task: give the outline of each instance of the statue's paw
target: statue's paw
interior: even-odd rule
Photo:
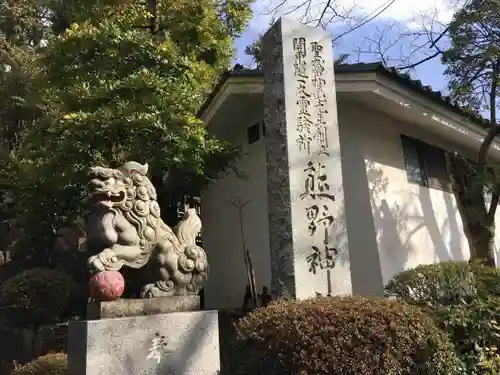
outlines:
[[[149,298],[168,297],[178,295],[182,295],[177,293],[180,288],[176,287],[176,284],[171,280],[166,281],[161,280],[144,286],[141,291],[141,298]]]
[[[158,297],[160,294],[160,290],[152,283],[144,286],[141,291],[141,298],[145,299]]]
[[[87,264],[88,269],[91,274],[95,274],[106,270],[103,264],[97,255],[94,255],[88,259]]]
[[[105,249],[98,254],[93,256],[88,259],[88,268],[91,273],[96,273],[104,271],[117,271],[123,266],[123,262],[119,260],[114,251],[110,249]]]

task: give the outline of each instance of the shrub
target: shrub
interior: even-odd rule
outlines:
[[[500,297],[500,270],[462,261],[449,261],[436,264],[424,265],[400,273],[390,280],[385,288],[386,292],[396,294],[402,299],[411,304],[434,309],[440,306],[453,305],[461,303],[469,303],[477,299],[492,296]]]
[[[282,300],[274,302],[267,307],[256,310],[240,320],[237,324],[239,339],[237,343],[239,354],[232,373],[245,375],[268,374],[278,374],[317,375],[323,374],[354,375],[424,374],[443,375],[460,374],[460,363],[446,334],[436,328],[431,319],[419,309],[400,301],[392,301],[376,298],[348,297],[319,297],[302,301],[288,302]]]
[[[408,303],[422,307],[433,315],[437,325],[448,333],[466,369],[468,375],[500,374],[494,366],[500,370],[500,361],[495,359],[500,353],[500,286],[500,270],[466,262],[452,262],[429,265],[423,265],[396,275],[385,287],[388,292],[398,294],[400,298]]]
[[[0,316],[0,375],[10,374],[13,367],[13,361],[18,361],[22,363],[33,359],[32,354],[31,345],[33,341],[34,335],[33,331],[15,326],[4,318]]]
[[[67,355],[64,353],[50,353],[46,355],[38,358],[24,365],[20,366],[16,366],[11,375],[64,375],[68,373],[67,366]]]
[[[5,281],[0,287],[0,310],[7,318],[11,322],[16,325],[23,327],[31,327],[43,324],[49,324],[57,322],[61,320],[69,315],[72,307],[78,287],[69,276],[61,272],[43,268],[34,268],[23,272]]]
[[[67,322],[50,325],[40,326],[35,335],[31,345],[32,354],[34,358],[44,355],[51,352],[66,352],[69,325]]]
[[[500,361],[496,358],[500,353],[498,349],[500,348],[500,300],[497,298],[490,298],[486,299],[479,299],[467,305],[460,304],[452,306],[445,306],[436,310],[436,321],[438,325],[448,332],[455,346],[457,353],[462,360],[469,375],[500,374]],[[485,372],[485,364],[487,364],[488,371]]]
[[[483,375],[499,375],[500,373],[500,357],[498,356],[494,356],[494,357],[487,359],[484,360],[480,363],[479,363],[477,367],[478,371],[476,373]]]
[[[219,325],[220,358],[221,366],[221,374],[235,374],[238,367],[236,361],[238,361],[238,349],[236,344],[237,340],[237,335],[235,323],[246,314],[242,310],[220,310],[218,319]],[[232,368],[236,365],[236,370]]]

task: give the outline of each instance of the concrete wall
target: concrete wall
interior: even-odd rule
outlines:
[[[265,286],[269,287],[271,278],[268,227],[265,142],[262,133],[262,125],[260,125],[260,140],[250,145],[247,141],[247,128],[262,121],[262,112],[257,111],[249,116],[243,116],[244,120],[239,123],[237,131],[233,128],[228,138],[233,144],[242,146],[243,157],[238,163],[238,169],[245,174],[242,178],[233,173],[219,180],[203,192],[201,216],[204,224],[203,239],[211,270],[205,289],[205,308],[238,308],[242,306],[245,288],[248,284],[243,251],[242,237],[238,209],[231,204],[248,202],[242,211],[242,216],[245,245],[249,249],[254,266],[258,292]]]
[[[475,154],[474,150],[460,149],[444,140],[409,123],[404,123],[367,107],[361,112],[358,105],[355,110],[348,111],[349,115],[348,124],[361,141],[366,167],[366,172],[369,184],[370,197],[376,233],[382,278],[384,284],[394,275],[406,269],[422,264],[427,264],[449,260],[463,260],[469,258],[469,249],[453,193],[408,182],[400,135],[405,134],[446,150],[456,150],[467,156]],[[495,242],[499,244],[500,239],[498,235]],[[500,220],[498,211],[496,220]]]

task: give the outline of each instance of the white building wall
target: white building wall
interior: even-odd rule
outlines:
[[[477,151],[461,149],[435,136],[407,123],[402,122],[368,108],[362,111],[351,111],[350,126],[355,127],[362,141],[377,240],[382,276],[384,284],[396,274],[404,270],[422,264],[427,264],[449,260],[467,260],[470,255],[468,243],[463,231],[462,221],[458,212],[454,195],[450,192],[426,187],[408,182],[400,136],[405,134],[447,150],[457,150],[463,154],[472,156]],[[500,236],[496,235],[497,249],[500,244]],[[500,213],[497,212],[496,221],[500,221]]]

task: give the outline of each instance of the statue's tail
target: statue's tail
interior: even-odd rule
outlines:
[[[191,274],[192,278],[191,283],[187,286],[190,291],[195,293],[200,290],[203,284],[206,280],[208,276],[209,267],[205,251],[200,247],[196,245],[185,245],[184,250],[179,256],[178,263],[179,271],[185,274]]]

